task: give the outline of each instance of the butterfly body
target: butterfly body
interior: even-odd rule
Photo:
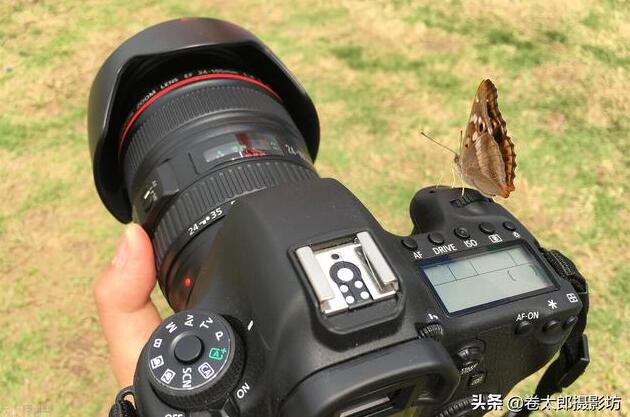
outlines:
[[[491,197],[498,195],[506,198],[515,190],[514,181],[516,164],[514,148],[514,144],[507,132],[506,122],[504,121],[498,108],[498,96],[496,86],[489,80],[483,80],[480,85],[475,96],[467,126],[460,147],[460,152],[454,157],[454,163],[464,181],[485,195]]]

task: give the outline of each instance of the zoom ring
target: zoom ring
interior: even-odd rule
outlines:
[[[317,174],[311,168],[292,162],[277,160],[270,160],[254,162],[250,160],[246,160],[238,164],[216,171],[195,183],[179,195],[163,216],[156,229],[153,238],[153,244],[156,257],[156,265],[159,270],[167,252],[176,239],[186,232],[189,227],[207,212],[239,196],[263,189],[286,183],[294,183],[309,179],[317,178]]]
[[[252,112],[259,115],[264,114],[273,114],[288,122],[287,126],[293,125],[289,114],[279,102],[267,93],[254,86],[248,85],[215,85],[216,80],[199,83],[199,89],[192,91],[179,90],[161,98],[148,109],[133,125],[128,147],[125,154],[125,179],[128,190],[132,190],[132,183],[141,164],[152,149],[159,143],[167,139],[171,133],[199,118],[207,118],[221,113]]]

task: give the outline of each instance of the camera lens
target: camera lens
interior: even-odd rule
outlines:
[[[131,110],[120,136],[117,152],[128,196],[132,204],[135,218],[143,224],[152,238],[160,285],[173,307],[184,304],[183,295],[175,290],[190,286],[200,247],[208,248],[208,244],[218,229],[218,225],[237,198],[249,193],[285,183],[297,182],[317,177],[304,140],[280,98],[268,85],[248,74],[227,71],[201,70],[173,77],[143,95]],[[203,239],[204,244],[194,242]]]

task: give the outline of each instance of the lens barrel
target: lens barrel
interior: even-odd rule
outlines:
[[[240,26],[222,20],[207,18],[181,18],[157,24],[132,36],[113,51],[98,71],[90,89],[88,112],[88,138],[96,190],[104,205],[115,218],[124,223],[135,221],[146,229],[153,242],[160,286],[171,306],[177,311],[184,308],[195,286],[197,272],[211,250],[214,237],[221,228],[218,224],[239,196],[270,187],[317,177],[312,165],[318,151],[319,127],[317,112],[309,96],[296,78],[260,39]]]
[[[180,294],[176,303],[170,297],[170,288],[190,286],[190,271],[196,269],[177,259],[188,244],[206,229],[216,228],[237,197],[280,184],[298,182],[317,177],[304,140],[278,95],[268,86],[251,76],[232,72],[202,70],[175,77],[145,95],[135,107],[124,126],[118,146],[118,154],[126,189],[133,207],[134,218],[145,227],[152,239],[158,276],[162,289],[172,305],[182,303]],[[208,239],[215,233],[206,233],[203,239]]]

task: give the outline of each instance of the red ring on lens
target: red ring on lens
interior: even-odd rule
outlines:
[[[142,105],[132,116],[127,123],[119,141],[118,148],[118,159],[120,160],[122,149],[128,133],[131,127],[138,117],[154,102],[165,94],[178,88],[195,82],[213,79],[228,79],[246,81],[264,89],[279,100],[281,100],[280,96],[267,85],[253,78],[244,75],[225,73],[217,73],[215,74],[207,74],[195,76],[181,80],[159,91]]]

